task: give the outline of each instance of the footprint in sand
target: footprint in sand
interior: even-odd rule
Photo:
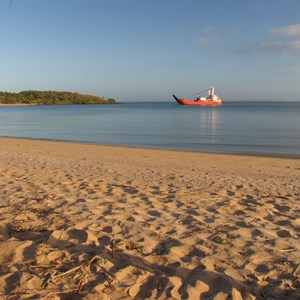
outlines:
[[[162,216],[160,215],[162,214],[155,210],[149,210],[147,213],[151,216],[158,217]]]
[[[262,232],[258,229],[254,229],[251,233],[252,237],[254,238],[255,237],[262,236]]]
[[[280,230],[276,232],[276,233],[278,237],[287,238],[292,237],[291,233],[289,231],[285,230]]]
[[[0,263],[13,262],[18,262],[33,257],[35,253],[36,249],[36,248],[35,244],[31,241],[15,241],[11,240],[13,241],[4,241],[0,243],[0,252],[1,254],[0,259]]]
[[[89,239],[88,232],[84,230],[80,230],[76,229],[72,228],[74,229],[64,230],[54,230],[51,234],[47,242],[47,244],[53,247],[58,248],[60,249],[74,246],[79,244],[83,244],[87,242],[88,242]]]

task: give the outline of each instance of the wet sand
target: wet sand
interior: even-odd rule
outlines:
[[[0,139],[0,299],[300,299],[300,159],[212,154],[115,147],[20,139]]]

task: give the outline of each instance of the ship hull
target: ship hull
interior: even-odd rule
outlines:
[[[192,101],[187,99],[182,99],[178,98],[174,95],[173,94],[174,99],[181,105],[186,105],[203,106],[219,106],[223,103],[220,101],[214,101],[209,99],[205,100],[196,100]]]

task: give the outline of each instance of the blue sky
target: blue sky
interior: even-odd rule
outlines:
[[[300,0],[294,0],[42,0],[14,0],[10,7],[10,0],[0,0],[0,90],[16,92],[29,89],[73,91],[115,98],[120,101],[172,101],[171,94],[191,98],[195,94],[213,84],[224,100],[300,100]]]

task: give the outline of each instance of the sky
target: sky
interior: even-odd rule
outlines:
[[[224,101],[253,100],[300,101],[300,0],[11,0],[0,0],[0,91],[17,92],[25,90],[45,90],[68,91],[114,98],[120,101],[171,101],[172,93],[179,97],[192,98],[197,93],[213,85]]]

